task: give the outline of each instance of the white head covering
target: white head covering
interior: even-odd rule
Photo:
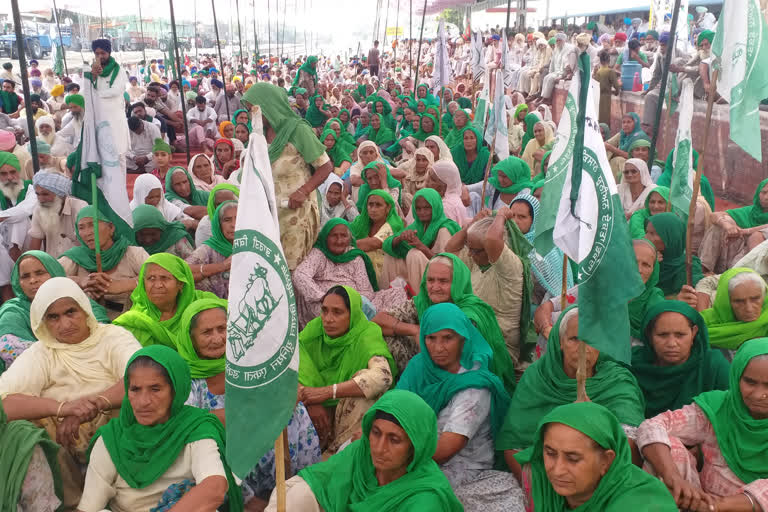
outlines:
[[[160,189],[161,193],[161,199],[157,206],[158,210],[162,213],[166,221],[170,222],[176,220],[182,212],[180,208],[168,201],[166,199],[162,193],[162,186],[158,178],[151,174],[142,174],[136,180],[134,184],[133,194],[133,198],[130,203],[131,211],[140,205],[145,203],[146,198],[152,190]]]
[[[552,121],[552,115],[551,110],[549,106],[545,104],[542,104],[538,106],[536,110],[542,109],[544,110],[543,117],[543,121]],[[541,112],[538,113],[541,115]]]
[[[189,173],[192,178],[194,184],[197,189],[209,192],[217,185],[221,183],[226,183],[226,179],[222,175],[217,175],[214,171],[214,164],[211,158],[203,153],[199,153],[192,156],[189,162],[188,167]],[[197,159],[201,157],[206,158],[209,162],[211,166],[212,177],[212,181],[210,184],[205,182],[200,178],[196,176],[193,170]],[[233,142],[237,139],[232,139],[235,150],[237,150],[237,145]],[[242,151],[242,143],[238,140],[236,141],[240,143]]]
[[[461,200],[462,186],[459,170],[452,160],[439,160],[433,164],[432,169],[440,180],[447,186],[443,200],[444,212],[447,217],[457,222],[462,225],[466,218],[466,207]]]
[[[426,138],[426,140],[430,140],[434,142],[438,145],[439,149],[439,157],[438,161],[453,161],[453,159],[450,150],[446,144],[443,139],[436,135],[432,135]]]
[[[53,117],[46,115],[39,118],[35,123],[35,128],[38,133],[38,137],[42,139],[47,143],[52,146],[53,146],[56,137],[55,132],[55,123]],[[39,129],[41,125],[47,125],[51,127],[51,133],[45,137],[41,134]]]
[[[624,165],[630,164],[637,168],[640,174],[640,181],[644,189],[635,201],[633,201],[629,185],[623,182],[618,185],[617,190],[626,216],[630,215],[636,211],[645,207],[645,200],[655,186],[651,178],[646,162],[640,159],[635,158],[627,159]]]

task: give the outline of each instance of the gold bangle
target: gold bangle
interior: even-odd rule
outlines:
[[[97,395],[97,398],[103,399],[107,404],[107,407],[104,409],[100,410],[100,412],[104,412],[112,409],[112,405],[110,400],[106,397],[103,395]]]
[[[69,403],[66,401],[62,402],[61,402],[57,410],[56,416],[56,420],[57,422],[61,422],[64,420],[63,419],[60,414],[63,407],[66,403]]]

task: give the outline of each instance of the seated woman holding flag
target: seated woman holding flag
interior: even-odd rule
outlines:
[[[179,354],[188,364],[191,372],[191,390],[184,404],[212,412],[225,426],[225,376],[227,325],[227,301],[215,298],[198,299],[186,308],[181,319],[176,347]],[[287,426],[288,450],[290,457],[290,471],[293,473],[321,461],[319,438],[303,403],[298,402]],[[243,481],[242,490],[246,502],[252,498],[266,500],[275,485],[275,467],[274,450],[269,450]]]
[[[198,289],[214,293],[217,297],[227,299],[229,291],[229,283],[232,249],[235,233],[235,228],[238,206],[237,201],[226,201],[217,207],[211,222],[212,226],[212,235],[186,259],[192,271]]]
[[[305,404],[319,435],[322,449],[333,454],[359,430],[362,417],[370,407],[392,384],[397,368],[384,340],[379,326],[368,320],[363,312],[361,297],[352,287],[336,286],[327,291],[323,299],[321,315],[309,322],[299,335],[300,362],[299,371],[299,400]]]

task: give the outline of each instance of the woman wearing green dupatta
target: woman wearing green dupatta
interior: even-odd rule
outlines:
[[[373,190],[384,190],[391,196],[397,205],[397,213],[402,216],[402,207],[408,205],[403,205],[402,183],[393,177],[388,166],[379,159],[370,163],[363,168],[360,176],[363,182],[358,191],[358,200],[356,204],[358,211],[362,213],[365,208],[367,197]]]
[[[231,119],[231,123],[236,126],[238,124],[245,124],[250,132],[252,131],[251,121],[249,112],[245,109],[237,109],[233,114]],[[245,118],[237,119],[241,114],[245,114]]]
[[[557,407],[575,401],[577,393],[576,372],[578,365],[578,308],[572,305],[562,313],[550,332],[545,354],[524,372],[515,392],[504,426],[496,440],[496,449],[506,451],[505,458],[514,471],[512,456],[515,452],[532,446],[536,441],[536,429],[542,418]],[[587,371],[586,392],[591,402],[605,406],[616,416],[621,424],[628,427],[637,427],[644,419],[645,406],[642,393],[635,378],[625,366],[614,361],[587,345],[586,350]]]
[[[331,129],[336,135],[338,140],[342,142],[345,148],[350,154],[355,150],[356,144],[356,139],[343,128],[343,124],[339,118],[335,117],[330,119],[325,123],[324,130]]]
[[[381,288],[389,288],[389,283],[382,282],[384,256],[383,245],[384,241],[396,232],[400,232],[404,226],[403,222],[398,213],[397,205],[391,195],[386,190],[371,190],[370,192],[366,191],[365,196],[362,202],[363,208],[358,216],[349,227],[353,236],[357,241],[358,247],[369,256],[374,267]]]
[[[225,201],[237,200],[239,197],[239,187],[228,183],[224,183],[215,186],[211,191],[206,206],[206,215],[201,219],[195,232],[195,241],[194,246],[199,248],[212,234],[212,229],[211,220],[217,207]]]
[[[328,107],[325,103],[323,97],[320,95],[313,95],[309,99],[307,112],[304,119],[309,123],[311,127],[317,129],[323,126],[326,122],[332,116]]]
[[[64,252],[58,260],[64,269],[67,277],[74,281],[93,299],[103,299],[109,318],[113,320],[123,311],[129,296],[136,286],[138,275],[142,265],[149,255],[143,248],[130,245],[128,241],[117,233],[115,226],[106,220],[102,215],[98,214],[98,233],[101,252],[101,273],[96,262],[94,220],[96,213],[95,207],[89,205],[81,209],[76,219],[75,231],[80,244]]]
[[[370,129],[367,135],[367,140],[373,141],[382,151],[392,145],[396,138],[393,131],[386,125],[382,115],[380,114],[374,114],[371,118]]]
[[[434,115],[426,113],[420,116],[419,126],[419,130],[412,135],[413,138],[421,142],[425,141],[427,137],[434,135],[438,135],[438,129],[439,127],[437,119]]]
[[[632,510],[655,512],[674,512],[678,510],[673,497],[661,482],[633,464],[631,450],[620,420],[608,408],[593,402],[577,402],[556,407],[542,418],[534,436],[532,446],[514,457],[524,469],[519,475],[526,490],[529,510],[553,512],[579,511],[622,512]],[[561,462],[561,456],[579,462]]]
[[[300,363],[298,379],[300,384],[299,398],[307,408],[320,437],[322,447],[333,453],[358,430],[363,416],[370,407],[392,384],[397,369],[378,326],[368,320],[362,310],[361,296],[351,287],[336,286],[327,291],[322,301],[322,314],[308,323],[299,336]]]
[[[525,131],[522,139],[521,146],[521,155],[525,150],[529,141],[535,139],[534,128],[537,123],[541,122],[540,116],[536,113],[527,113],[523,121],[525,127]]]
[[[643,321],[641,338],[643,345],[633,347],[631,369],[644,395],[646,404],[645,417],[651,418],[664,411],[677,409],[692,402],[695,396],[707,391],[728,389],[728,379],[729,365],[721,351],[710,348],[708,332],[702,316],[694,309],[683,302],[663,300],[650,307]]]
[[[322,299],[328,289],[336,285],[344,285],[353,287],[363,296],[373,303],[377,310],[386,310],[407,300],[407,295],[402,287],[379,289],[375,268],[368,255],[360,249],[351,233],[350,226],[346,221],[340,218],[333,218],[328,221],[318,235],[318,239],[313,249],[292,274],[299,318],[300,329],[304,327],[308,322],[321,314]]]
[[[656,186],[647,196],[645,202],[645,208],[639,210],[633,213],[629,220],[629,227],[631,239],[641,239],[645,237],[645,228],[647,219],[656,214],[667,212],[670,191],[668,187],[662,186]]]
[[[429,88],[428,84],[424,83],[417,86],[415,96],[416,100],[424,100],[427,105],[439,105],[439,100],[432,95]]]
[[[728,391],[716,390],[703,393],[694,398],[694,403],[673,411],[664,412],[644,422],[638,430],[638,444],[647,462],[675,496],[680,509],[694,508],[696,502],[700,503],[703,511],[709,504],[709,510],[768,510],[768,499],[765,492],[768,475],[768,460],[765,455],[768,450],[768,396],[765,391],[768,377],[768,338],[757,338],[744,343],[736,354],[730,368]],[[700,446],[703,462],[691,456],[686,446]]]
[[[704,310],[701,314],[708,327],[710,342],[714,347],[731,350],[735,350],[745,341],[768,333],[768,301],[766,297],[767,285],[759,274],[748,268],[732,268],[720,276],[714,301],[711,308]]]
[[[501,381],[490,369],[494,356],[488,342],[456,304],[442,303],[427,308],[423,315],[419,336],[420,352],[412,357],[396,388],[417,393],[431,408],[438,417],[438,441],[433,459],[439,464],[466,511],[494,510],[523,511],[521,491],[511,474],[494,470],[494,454],[493,437],[500,428],[509,406],[510,398]]]
[[[451,152],[454,162],[458,168],[460,173],[462,183],[469,185],[483,181],[485,169],[488,161],[491,156],[489,151],[483,144],[482,136],[478,130],[472,126],[467,126],[462,133],[462,142],[451,148]]]
[[[731,267],[751,250],[765,240],[762,230],[768,227],[768,178],[765,178],[756,188],[751,205],[712,214],[713,223],[707,231],[701,243],[700,252],[702,263],[705,268],[716,273],[721,273]]]
[[[107,507],[114,512],[148,512],[156,507],[163,509],[188,507],[197,510],[213,511],[219,509],[226,499],[229,512],[243,511],[242,493],[225,459],[225,433],[223,424],[213,415],[205,411],[185,405],[191,386],[190,370],[182,357],[170,348],[162,346],[143,347],[131,357],[124,374],[125,394],[119,416],[100,429],[92,441],[85,487],[78,509],[86,512],[102,510]],[[152,392],[151,402],[144,396]]]
[[[452,116],[452,125],[444,138],[446,145],[450,148],[461,142],[461,138],[462,132],[469,122],[469,117],[466,111],[462,109],[457,109]],[[444,124],[444,131],[445,129],[445,122]]]
[[[182,316],[177,347],[179,354],[189,365],[191,376],[191,389],[185,405],[209,411],[226,426],[225,376],[227,325],[227,301],[214,298],[198,299],[188,306]],[[304,405],[299,401],[291,414],[286,411],[287,432],[291,469],[296,471],[320,461],[319,439]],[[275,486],[274,450],[268,450],[242,482],[243,494],[249,496],[264,496],[269,494]]]
[[[640,119],[638,114],[634,112],[624,113],[622,120],[622,128],[617,134],[605,141],[605,147],[610,163],[611,168],[617,181],[623,168],[625,160],[629,158],[629,148],[634,141],[640,138],[649,138],[642,129]]]
[[[61,487],[59,465],[57,459],[58,445],[50,439],[45,430],[28,421],[17,420],[9,422],[0,402],[0,512],[31,512],[35,510],[57,511],[61,503]]]
[[[228,299],[230,270],[231,264],[232,246],[235,234],[235,226],[238,208],[238,203],[234,201],[226,201],[217,208],[211,221],[212,235],[185,260],[191,268],[198,289],[210,292],[220,298]]]
[[[382,98],[377,97],[373,102],[374,106],[374,114],[378,114],[382,116],[382,118],[384,125],[391,130],[395,130],[395,121],[391,113],[392,109],[391,105],[387,101]]]
[[[306,61],[299,67],[293,80],[292,85],[302,87],[308,90],[311,96],[313,94],[318,83],[317,69],[318,57],[313,55],[308,57]]]
[[[151,205],[143,204],[136,207],[132,213],[134,224],[134,229],[137,243],[144,248],[150,255],[163,252],[169,253],[183,259],[191,255],[194,250],[194,240],[183,224],[177,221],[171,222],[166,221],[161,212]]]
[[[328,128],[321,134],[320,139],[326,148],[326,153],[330,158],[335,168],[336,175],[343,175],[352,164],[352,160],[349,152],[345,150],[343,143],[339,142],[337,135],[332,129]]]
[[[409,225],[402,231],[388,238],[383,245],[383,249],[386,254],[384,261],[383,276],[384,282],[392,282],[398,277],[405,278],[409,286],[414,290],[418,288],[430,259],[435,255],[444,251],[445,246],[452,236],[461,229],[458,223],[446,217],[443,210],[443,202],[438,192],[430,188],[426,188],[417,192],[413,198],[414,222]]]
[[[331,512],[366,511],[389,512],[413,510],[457,512],[464,510],[452,491],[449,483],[432,458],[437,443],[436,415],[423,400],[413,393],[400,390],[392,390],[384,394],[366,413],[362,422],[362,437],[328,460],[305,469],[287,481],[287,509],[308,512]],[[266,512],[276,512],[276,495],[272,494]],[[381,443],[386,436],[392,436],[400,442]]]
[[[673,163],[675,150],[673,149],[669,154],[664,164],[664,169],[657,181],[657,185],[670,187],[674,169]],[[701,183],[700,194],[708,203],[713,212],[715,209],[715,196],[708,178],[702,174],[701,177]],[[692,159],[693,169],[698,170],[699,153],[693,148]]]
[[[0,308],[0,335],[4,335],[0,340],[0,357],[5,363],[6,368],[10,367],[13,361],[37,339],[33,333],[30,321],[30,307],[39,287],[47,280],[54,277],[66,277],[64,269],[60,263],[47,253],[35,250],[30,250],[22,254],[15,263],[10,278],[11,284],[15,297],[4,302]],[[99,323],[110,323],[105,308],[91,299],[90,303],[95,317]]]
[[[182,209],[185,214],[198,220],[202,218],[207,212],[205,207],[210,193],[197,189],[192,178],[186,170],[182,167],[177,166],[170,169],[166,175],[165,198],[173,204]]]
[[[658,254],[654,245],[646,239],[634,239],[633,248],[638,265],[638,270],[645,285],[643,292],[629,302],[628,307],[630,326],[630,336],[636,340],[640,340],[643,336],[645,316],[650,307],[664,300],[663,292],[657,287],[659,279],[660,268],[658,262]]]
[[[509,156],[492,167],[488,181],[490,186],[486,186],[484,202],[481,198],[483,185],[481,181],[467,187],[470,194],[471,205],[469,209],[473,214],[478,214],[484,207],[493,210],[498,210],[505,206],[509,206],[520,192],[531,187],[531,169],[525,161],[515,156]]]
[[[204,298],[216,298],[213,294],[195,289],[193,276],[188,263],[176,256],[164,252],[148,257],[139,274],[138,285],[131,295],[132,306],[130,310],[116,318],[113,323],[130,331],[143,346],[159,344],[176,349],[181,319],[185,310],[193,301]]]
[[[663,257],[660,262],[659,287],[667,298],[678,294],[686,283],[685,244],[686,226],[682,220],[672,212],[655,214],[646,220],[646,238],[653,243],[657,250]],[[697,256],[692,256],[692,286],[694,287],[703,277],[701,262]]]

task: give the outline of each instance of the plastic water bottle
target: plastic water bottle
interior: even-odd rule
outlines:
[[[636,72],[634,76],[632,92],[641,92],[643,89],[643,85],[640,79],[640,73]]]

